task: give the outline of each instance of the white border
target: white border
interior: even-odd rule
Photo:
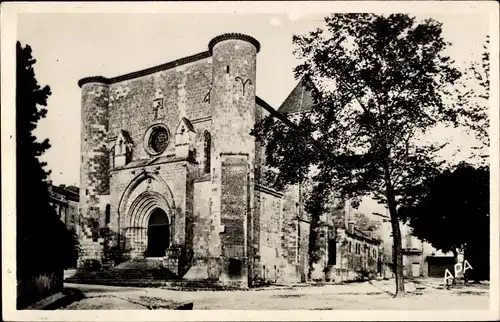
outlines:
[[[498,290],[499,274],[499,206],[498,202],[499,176],[499,106],[498,102],[499,74],[499,4],[495,1],[460,2],[456,1],[356,1],[348,2],[337,1],[333,2],[180,2],[166,3],[151,2],[119,3],[86,3],[82,2],[48,3],[1,3],[1,67],[2,175],[2,284],[3,316],[5,320],[97,321],[176,320],[205,320],[209,321],[244,320],[417,320],[496,320],[500,318],[498,306],[500,302]],[[490,309],[486,311],[291,311],[168,311],[15,311],[16,282],[15,277],[15,215],[15,154],[14,135],[15,129],[14,106],[15,45],[17,38],[17,15],[24,13],[160,13],[234,13],[241,14],[264,13],[287,13],[291,15],[300,15],[331,12],[368,12],[379,13],[396,12],[427,13],[466,14],[490,12],[491,48],[491,78],[492,98],[491,115],[491,274]]]

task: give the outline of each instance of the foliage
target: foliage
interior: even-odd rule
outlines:
[[[490,198],[489,171],[488,167],[482,166],[476,168],[468,163],[461,163],[456,167],[448,169],[434,178],[428,179],[423,186],[421,191],[416,197],[417,203],[411,207],[400,209],[400,213],[409,223],[413,230],[413,235],[430,243],[435,247],[445,252],[452,251],[456,252],[456,249],[465,249],[465,257],[474,256],[477,260],[476,264],[477,270],[481,267],[489,267],[489,260],[488,256],[482,259],[477,258],[477,253],[488,254],[489,242],[489,202]]]
[[[412,205],[412,192],[427,178],[435,176],[443,163],[435,157],[444,145],[437,142],[426,142],[420,139],[439,125],[459,125],[460,112],[455,105],[446,103],[447,89],[454,85],[462,75],[445,52],[448,43],[442,38],[441,23],[431,19],[420,21],[403,13],[386,16],[371,14],[335,14],[325,18],[326,30],[319,29],[302,36],[294,36],[295,53],[302,63],[295,68],[296,78],[302,78],[315,103],[310,112],[301,114],[293,124],[290,117],[284,123],[267,116],[252,132],[266,145],[266,160],[270,167],[276,168],[285,184],[296,184],[310,177],[315,185],[306,203],[306,208],[314,217],[325,212],[325,201],[332,193],[358,202],[362,196],[372,196],[389,209],[394,239],[394,258],[397,265],[396,279],[398,294],[404,294],[402,262],[398,207]]]
[[[489,36],[487,36],[483,46],[484,51],[481,55],[481,62],[473,61],[470,66],[465,69],[459,85],[454,88],[454,93],[456,96],[456,105],[460,110],[459,123],[464,127],[474,134],[481,144],[476,149],[484,148],[489,146],[489,109],[490,87],[490,65],[489,42]],[[485,157],[483,154],[479,157]]]
[[[17,278],[26,278],[30,276],[64,269],[71,261],[71,256],[75,256],[74,249],[77,243],[74,233],[68,231],[49,203],[49,198],[47,178],[50,172],[45,170],[46,163],[38,159],[50,146],[48,139],[39,142],[33,133],[39,121],[46,116],[47,99],[52,94],[49,86],[41,87],[37,82],[33,66],[37,62],[32,56],[31,46],[27,45],[23,48],[17,41],[16,50],[17,57],[16,66],[16,159],[17,197]]]
[[[363,267],[358,267],[354,269],[357,275],[356,280],[360,281],[369,280],[370,280],[372,276],[372,272],[371,272],[367,269]]]
[[[364,213],[356,212],[353,214],[353,218],[355,223],[355,227],[359,230],[368,235],[374,238],[378,236],[378,230],[380,226],[379,222],[371,219],[366,215]]]
[[[87,271],[97,271],[101,270],[102,266],[99,260],[93,259],[87,259],[83,261],[82,262],[82,268]]]
[[[74,266],[77,261],[80,249],[79,239],[77,234],[74,229],[64,229],[61,236],[64,241],[63,248],[61,256],[64,264],[64,268],[74,267]]]

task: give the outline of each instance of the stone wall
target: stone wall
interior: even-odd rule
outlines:
[[[226,35],[213,40],[209,46],[213,56],[212,67],[213,86],[210,99],[212,110],[212,136],[214,152],[212,162],[212,204],[211,209],[213,218],[220,218],[220,227],[215,229],[214,234],[220,230],[221,253],[220,266],[221,271],[219,279],[224,282],[232,283],[239,283],[242,287],[247,287],[253,277],[252,266],[247,264],[253,262],[253,235],[246,232],[252,231],[253,216],[254,190],[255,139],[250,133],[255,123],[256,55],[258,50],[255,44],[237,35]]]
[[[327,268],[325,276],[329,280],[338,282],[343,281],[354,280],[362,278],[374,278],[379,272],[378,262],[379,258],[379,249],[378,244],[373,243],[363,239],[354,237],[348,234],[342,229],[337,229],[336,250],[337,256],[336,261],[336,265]],[[359,245],[359,252],[356,252],[356,245]]]
[[[82,85],[82,108],[81,151],[80,219],[77,229],[81,239],[81,250],[79,258],[80,261],[90,259],[100,260],[101,256],[101,249],[99,243],[99,226],[101,214],[100,208],[101,204],[101,195],[105,195],[109,193],[109,153],[106,145],[106,141],[108,136],[108,124],[109,114],[108,103],[109,86],[104,84],[95,82]]]
[[[144,147],[144,136],[148,127],[155,123],[161,123],[167,125],[171,136],[170,145],[162,155],[170,155],[175,153],[175,147],[173,143],[176,129],[182,116],[192,121],[209,117],[211,113],[209,102],[205,102],[204,98],[208,93],[211,87],[211,57],[148,75],[124,81],[110,85],[110,142],[116,138],[120,130],[127,130],[133,142],[132,160],[150,158]],[[155,100],[158,100],[160,108],[156,108]]]
[[[257,208],[259,216],[259,225],[255,231],[255,240],[259,241],[258,252],[256,255],[254,276],[259,279],[273,282],[277,281],[283,266],[283,252],[281,246],[281,229],[282,223],[281,202],[282,196],[272,190],[259,187],[259,190],[256,191]]]
[[[259,225],[254,232],[254,236],[258,236],[259,240],[254,267],[254,276],[262,281],[284,283],[306,281],[308,271],[309,224],[307,220],[298,221],[297,195],[298,189],[290,188],[284,193],[263,186],[258,184],[255,194],[257,206],[256,213],[258,217]]]
[[[210,242],[210,232],[213,219],[210,216],[210,197],[211,183],[208,179],[203,181],[199,181],[194,184],[194,231],[193,233],[194,237],[193,250],[195,259],[206,260],[210,254],[209,248]]]

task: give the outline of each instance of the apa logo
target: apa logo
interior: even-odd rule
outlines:
[[[452,275],[450,271],[447,269],[445,270],[444,283],[445,287],[447,284],[447,280],[456,278],[458,273],[462,271],[465,273],[467,269],[473,269],[471,265],[469,264],[467,260],[466,261],[465,259],[463,267],[461,263],[458,263],[454,265],[454,275]]]

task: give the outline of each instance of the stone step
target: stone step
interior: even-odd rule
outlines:
[[[113,279],[84,279],[70,278],[65,280],[65,282],[81,284],[90,284],[101,285],[118,286],[141,287],[160,287],[175,290],[193,291],[202,290],[229,290],[240,289],[240,287],[223,285],[218,281],[201,280],[197,281],[175,280],[144,279],[133,278]]]

